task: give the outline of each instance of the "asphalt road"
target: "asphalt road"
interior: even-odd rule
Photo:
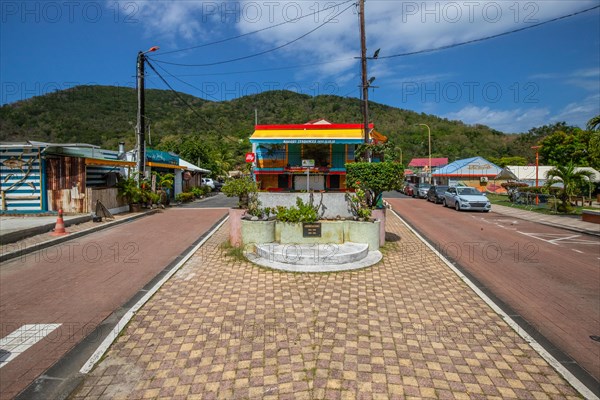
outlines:
[[[189,208],[173,208],[88,235],[3,263],[0,269],[0,336],[3,340],[0,362],[6,361],[11,355],[7,350],[7,336],[26,325],[42,327],[30,341],[36,343],[0,367],[0,399],[11,398],[19,393],[84,339],[92,350],[100,344],[102,337],[96,335],[98,326],[108,317],[136,295],[164,269],[177,262],[182,254],[227,213],[227,209],[214,207],[218,198],[196,203]],[[17,331],[18,340],[23,340],[25,333]]]
[[[425,237],[439,251],[473,277],[514,311],[513,319],[518,320],[522,318],[560,350],[572,358],[596,380],[600,380],[600,343],[591,339],[590,335],[600,335],[600,238],[508,217],[492,212],[460,212],[419,199],[415,199],[389,194],[386,198],[396,212]],[[418,243],[404,243],[403,251],[411,252],[420,251],[423,245]]]

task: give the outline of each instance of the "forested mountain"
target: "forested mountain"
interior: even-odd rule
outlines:
[[[250,149],[248,138],[253,132],[256,108],[259,124],[283,124],[302,123],[315,119],[324,118],[335,123],[362,123],[360,100],[330,95],[311,96],[288,91],[270,91],[221,102],[212,102],[181,93],[177,97],[172,91],[148,89],[146,93],[146,114],[150,123],[151,147],[181,151],[182,144],[199,149],[189,161],[206,163],[212,154],[220,154],[221,162],[235,164],[243,161],[242,154]],[[6,105],[0,107],[0,141],[36,140],[50,142],[75,142],[96,144],[105,148],[116,149],[118,141],[125,141],[130,149],[135,143],[136,106],[137,100],[135,89],[109,86],[80,86]],[[508,135],[481,125],[471,126],[458,121],[451,121],[434,116],[370,102],[370,116],[378,131],[387,136],[401,150],[405,165],[412,157],[426,157],[428,153],[427,128],[414,125],[423,122],[431,127],[433,157],[447,157],[452,160],[478,155],[488,158],[522,156],[532,163],[534,154],[529,147],[542,138],[532,135]]]

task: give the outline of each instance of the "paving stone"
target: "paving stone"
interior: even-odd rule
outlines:
[[[400,237],[402,241],[385,244],[383,262],[363,270],[322,274],[298,274],[264,269],[227,253],[228,223],[224,224],[136,315],[105,357],[72,395],[72,399],[94,396],[108,399],[115,395],[142,398],[175,397],[229,399],[292,399],[525,398],[578,398],[576,391],[440,260],[424,246],[412,253],[400,244],[419,243],[417,238],[391,213],[385,230]]]

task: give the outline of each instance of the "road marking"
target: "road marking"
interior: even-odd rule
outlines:
[[[534,233],[522,232],[517,230],[516,232],[554,245],[565,244],[593,245],[598,245],[600,241],[594,240],[578,239],[583,235],[567,235],[563,234],[541,233]]]
[[[579,253],[583,254],[583,252],[579,250],[575,249],[570,249],[572,250]]]
[[[62,324],[28,324],[22,326],[5,337],[0,340],[0,368],[7,364],[15,358],[48,335]]]
[[[213,235],[230,217],[227,216],[215,227],[192,249],[159,281],[142,297],[127,311],[101,343],[85,364],[81,367],[80,371],[83,375],[89,373],[96,364],[108,350],[111,345],[118,337],[120,333],[127,325],[143,305],[150,300],[159,289],[193,256],[204,243],[210,239]]]
[[[516,332],[523,339],[582,395],[585,399],[600,399],[575,376],[537,341],[517,324],[514,319],[503,310],[441,253],[425,239],[414,229],[393,209],[392,212],[402,223],[434,253],[468,286]]]

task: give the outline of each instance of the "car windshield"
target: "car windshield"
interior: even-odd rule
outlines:
[[[446,186],[440,186],[436,188],[436,191],[439,193],[443,193],[448,190],[448,187]]]
[[[482,195],[481,192],[480,192],[473,188],[469,187],[465,188],[457,188],[457,193],[460,195]]]
[[[419,183],[419,188],[422,189],[427,189],[431,187],[431,185],[426,183],[421,183],[420,185]]]

